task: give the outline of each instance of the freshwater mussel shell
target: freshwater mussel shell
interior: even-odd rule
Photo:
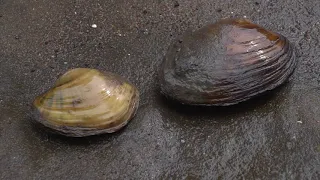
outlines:
[[[271,90],[286,82],[293,73],[297,63],[295,57],[294,48],[287,38],[280,34],[268,30],[245,19],[223,19],[215,23],[205,26],[195,31],[186,33],[171,45],[164,59],[159,71],[159,77],[161,92],[167,97],[178,101],[184,104],[214,106],[226,106],[236,104],[247,100]]]
[[[40,123],[52,132],[63,135],[73,137],[81,137],[115,132],[123,128],[135,115],[139,105],[139,91],[135,86],[119,75],[109,72],[102,72],[96,69],[82,68],[77,68],[68,71],[58,79],[53,87],[43,94],[35,98],[33,105],[34,122]]]

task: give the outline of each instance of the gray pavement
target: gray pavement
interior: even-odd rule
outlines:
[[[0,179],[159,179],[320,179],[320,68],[320,3],[316,0],[256,0],[191,0],[187,1],[157,0],[55,0],[0,0]],[[269,29],[285,35],[295,46],[299,64],[291,81],[269,94],[235,106],[223,108],[203,108],[183,106],[168,101],[159,94],[155,71],[158,67],[171,42],[188,29],[194,29],[222,18],[244,16]],[[87,67],[114,72],[128,79],[139,88],[141,95],[141,105],[135,118],[121,131],[116,134],[74,139],[50,134],[31,124],[30,105],[35,97],[49,88],[61,74],[74,67]]]

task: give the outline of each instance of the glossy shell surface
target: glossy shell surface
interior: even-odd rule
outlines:
[[[187,33],[181,38],[172,44],[169,49],[160,68],[159,76],[161,91],[165,96],[176,100],[184,104],[199,105],[207,105],[224,106],[236,104],[249,99],[267,91],[275,88],[288,80],[297,65],[293,47],[286,37],[277,33],[267,30],[245,19],[224,19],[212,24],[210,24],[196,31]]]
[[[136,87],[123,78],[115,74],[108,72],[101,72],[95,69],[81,68],[77,68],[67,72],[58,79],[54,87],[42,95],[38,96],[33,103],[35,110],[35,120],[58,133],[63,135],[77,137],[95,135],[105,133],[112,133],[124,127],[135,114],[139,104],[139,93]]]

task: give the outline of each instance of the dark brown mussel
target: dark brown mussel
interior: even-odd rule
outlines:
[[[224,19],[212,24],[210,24],[196,31],[188,33],[171,45],[167,53],[161,66],[159,76],[161,91],[164,95],[185,104],[198,105],[208,105],[223,106],[236,104],[256,96],[273,89],[287,81],[292,74],[297,64],[294,53],[294,48],[287,38],[279,34],[265,29],[245,19]]]

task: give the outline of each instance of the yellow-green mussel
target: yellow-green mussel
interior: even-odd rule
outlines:
[[[125,126],[135,115],[139,105],[139,91],[135,86],[122,77],[110,72],[102,72],[96,69],[82,68],[76,68],[68,71],[58,79],[53,87],[43,94],[39,96],[34,100],[33,105],[35,109],[35,116],[34,120],[62,135],[74,137],[81,137],[116,132]]]

